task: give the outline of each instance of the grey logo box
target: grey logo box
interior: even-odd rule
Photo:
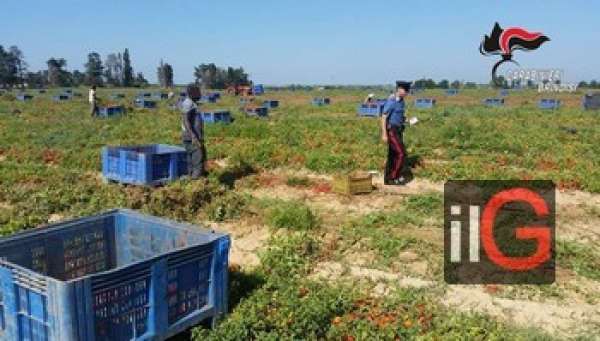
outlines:
[[[541,180],[521,181],[472,180],[453,180],[445,183],[444,194],[444,277],[447,284],[552,284],[555,280],[555,198],[556,185],[551,181]],[[494,206],[497,210],[494,214]]]

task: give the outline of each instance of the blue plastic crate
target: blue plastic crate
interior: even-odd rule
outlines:
[[[260,95],[264,94],[264,90],[262,85],[258,84],[260,85],[253,85],[252,88],[252,93],[255,95]]]
[[[261,117],[268,117],[268,108],[266,107],[256,107],[252,108],[246,108],[246,113],[250,115]]]
[[[409,93],[411,94],[415,94],[419,93],[423,91],[423,89],[419,88],[413,88],[411,89],[410,89]]]
[[[101,152],[102,158],[102,169],[103,177],[105,182],[114,181],[125,184],[154,186],[168,183],[188,174],[189,170],[189,154],[183,147],[160,144],[154,144],[152,145],[129,146],[103,147]]]
[[[312,105],[314,106],[318,106],[329,105],[330,103],[330,99],[328,98],[313,98],[312,101]]]
[[[220,110],[216,110],[214,111],[202,112],[202,117],[205,123],[219,123],[230,124],[231,122],[231,115],[230,111]]]
[[[72,94],[73,92],[73,90],[71,89],[63,89],[62,92],[64,94]]]
[[[589,110],[596,110],[600,109],[600,93],[595,93],[593,94],[586,94],[584,97],[583,105],[584,109]]]
[[[415,99],[414,104],[415,107],[420,108],[432,108],[435,106],[436,102],[436,100],[432,98],[417,98],[419,99]]]
[[[557,99],[540,99],[538,103],[538,107],[541,109],[557,109],[560,107],[561,101]]]
[[[114,116],[123,115],[125,114],[125,110],[124,106],[102,106],[98,108],[98,116],[103,117],[107,117]]]
[[[375,102],[380,104],[385,105],[388,101],[388,99],[376,99]]]
[[[59,341],[142,340],[164,340],[200,323],[215,327],[220,316],[227,313],[228,265],[230,237],[224,233],[122,209],[118,209],[95,215],[70,220],[0,238],[0,339],[14,341],[37,340]]]
[[[152,94],[148,92],[140,92],[137,94],[137,98],[151,98],[152,96]]]
[[[125,95],[120,93],[118,94],[111,94],[110,97],[111,100],[117,100],[125,98]]]
[[[38,89],[35,91],[39,94],[43,94],[46,93],[46,90],[44,89]]]
[[[21,94],[17,95],[16,99],[20,101],[25,101],[34,99],[32,95],[24,94]]]
[[[53,100],[58,101],[69,100],[71,97],[67,95],[63,94],[59,95],[56,95],[52,96],[52,98]]]
[[[500,91],[500,96],[507,96],[509,95],[509,91],[507,89],[503,89],[501,90]]]
[[[218,92],[210,92],[206,93],[207,96],[214,97],[216,99],[220,99],[221,97],[220,93]]]
[[[372,117],[380,116],[383,111],[384,106],[383,104],[375,103],[364,103],[366,104],[361,104],[358,109],[358,115],[361,116],[374,116]]]
[[[200,102],[203,103],[214,103],[216,102],[216,98],[211,96],[206,95],[202,95],[200,99]]]
[[[458,94],[458,90],[456,89],[446,89],[445,92],[446,95],[449,96],[453,96]]]
[[[156,93],[152,93],[152,98],[157,99],[166,99],[168,98],[168,94],[159,92],[154,92]]]
[[[279,107],[279,101],[275,100],[265,100],[264,103],[267,108],[275,108]]]
[[[157,108],[157,102],[138,98],[134,101],[134,103],[138,108],[153,109]]]
[[[504,104],[504,99],[502,98],[488,98],[483,100],[483,103],[488,106],[499,106]]]

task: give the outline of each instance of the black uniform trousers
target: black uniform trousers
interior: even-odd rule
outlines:
[[[203,140],[198,143],[194,143],[188,140],[184,140],[183,143],[184,147],[188,152],[190,157],[189,168],[189,176],[196,179],[202,176],[206,176],[206,171],[205,167],[206,161],[206,150]]]
[[[388,155],[385,170],[384,181],[387,182],[400,178],[402,169],[407,159],[407,154],[403,139],[403,135],[404,125],[400,126],[392,126],[387,130],[388,146]]]

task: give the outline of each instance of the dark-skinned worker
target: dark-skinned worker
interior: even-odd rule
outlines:
[[[385,168],[384,185],[403,185],[405,180],[402,176],[401,173],[407,159],[406,149],[403,140],[403,134],[405,126],[405,105],[404,98],[408,95],[412,82],[397,81],[395,96],[389,98],[384,107],[381,117],[381,122],[382,142],[388,146],[388,151],[387,160]]]
[[[200,114],[200,110],[196,102],[200,99],[201,95],[200,87],[195,84],[189,84],[186,89],[186,98],[180,103],[180,107],[182,114],[182,141],[185,148],[190,154],[190,177],[196,179],[207,175],[205,167],[206,155],[206,149],[204,143],[204,122]]]

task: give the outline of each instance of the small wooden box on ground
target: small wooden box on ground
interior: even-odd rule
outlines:
[[[538,106],[541,109],[557,109],[560,107],[561,103],[561,101],[557,99],[540,99]]]
[[[17,95],[16,99],[20,101],[25,101],[34,99],[32,95],[24,94],[21,94]]]
[[[584,109],[589,110],[599,110],[600,108],[600,93],[595,93],[593,94],[587,94],[585,95],[583,105]]]
[[[268,108],[266,107],[249,107],[245,109],[246,114],[261,117],[268,117]]]
[[[279,105],[279,101],[275,100],[265,100],[264,103],[267,108],[277,108]]]
[[[134,104],[139,108],[152,109],[156,109],[157,107],[157,102],[155,101],[146,100],[138,98],[138,99],[135,100]]]
[[[489,106],[500,106],[504,104],[504,99],[502,98],[488,98],[483,100],[483,104]]]
[[[228,262],[231,241],[228,234],[214,230],[152,216],[125,209],[117,209],[20,232],[0,239],[0,310],[2,326],[0,339],[14,341],[44,340],[69,341],[92,340],[164,340],[192,327],[202,324],[212,328],[216,327],[221,314],[227,314]]]
[[[124,99],[126,95],[118,93],[120,94],[112,94],[110,95],[110,99],[113,100]]]
[[[414,101],[414,106],[418,108],[432,108],[435,106],[436,100],[432,98],[419,98]]]
[[[380,116],[383,111],[384,105],[379,103],[374,102],[376,103],[369,103],[361,104],[358,109],[358,115],[361,116],[370,116],[375,117]]]
[[[213,110],[215,111],[202,112],[202,117],[204,122],[209,123],[219,123],[230,124],[231,122],[231,115],[230,111],[222,110]]]
[[[98,116],[102,117],[106,117],[124,115],[125,113],[125,108],[122,106],[102,106],[98,108]]]
[[[188,174],[189,166],[189,154],[185,148],[177,146],[173,146],[161,144],[155,144],[151,145],[129,146],[103,147],[101,152],[102,156],[102,171],[105,182],[114,181],[125,184],[154,186],[168,183]]]
[[[313,98],[312,101],[312,105],[317,106],[329,105],[331,102],[329,98]]]
[[[349,195],[362,194],[367,194],[373,191],[372,179],[372,175],[368,173],[354,173],[352,174],[348,174],[335,176],[332,183],[332,191],[339,194]]]

